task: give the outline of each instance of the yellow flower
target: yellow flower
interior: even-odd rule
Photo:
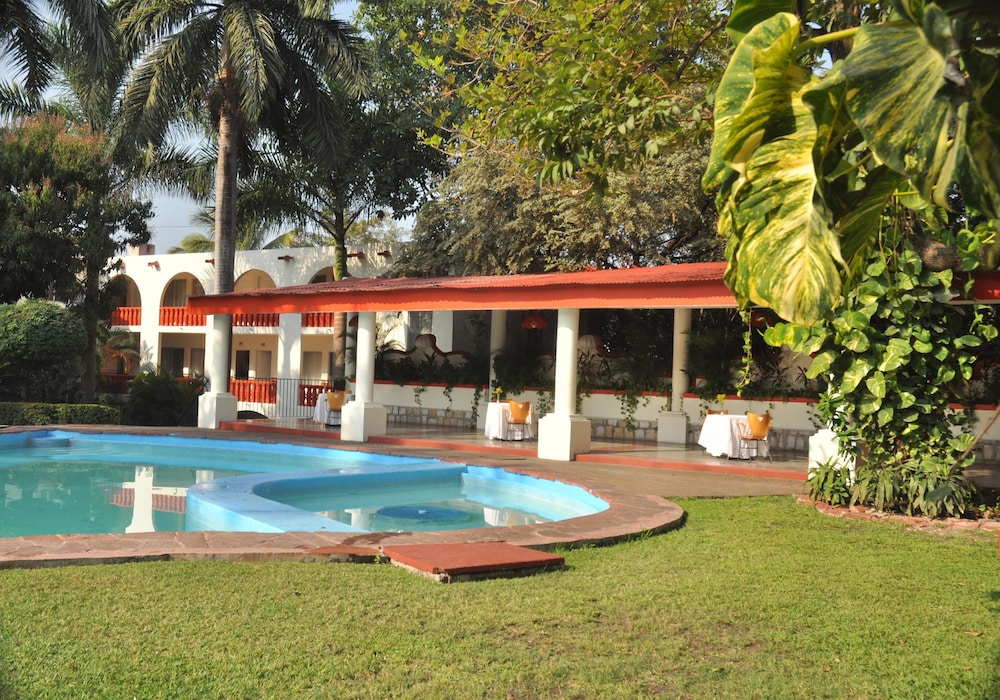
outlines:
[[[716,399],[718,403],[722,404],[725,400],[727,395],[725,393],[721,393],[716,395]]]

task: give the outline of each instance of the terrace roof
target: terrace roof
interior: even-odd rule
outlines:
[[[735,297],[722,280],[727,263],[685,263],[672,265],[619,269],[491,276],[415,278],[351,278],[341,281],[191,297],[187,305],[193,310],[208,314],[267,313],[289,313],[313,311],[377,311],[490,310],[500,308],[515,310],[574,308],[737,308]],[[982,303],[1000,303],[1000,271],[977,272],[971,295]]]
[[[209,314],[264,313],[289,313],[311,311],[379,311],[458,310],[592,308],[736,308],[736,299],[723,281],[726,263],[688,263],[673,265],[573,272],[490,276],[419,278],[352,278],[341,281],[193,297],[187,303],[192,310]]]

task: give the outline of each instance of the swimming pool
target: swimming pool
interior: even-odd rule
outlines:
[[[595,514],[609,507],[605,501],[576,486],[498,469],[424,459],[291,444],[203,438],[42,430],[0,434],[0,478],[5,488],[0,508],[0,537],[42,534],[208,530],[263,532],[310,531],[359,532],[389,532],[459,529],[541,523]]]

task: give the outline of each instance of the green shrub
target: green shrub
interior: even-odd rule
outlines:
[[[122,422],[129,425],[170,426],[197,426],[197,399],[206,386],[203,378],[179,379],[169,372],[161,369],[154,372],[142,372],[129,383],[129,395],[122,412]]]
[[[92,404],[30,403],[10,402],[0,404],[0,424],[11,425],[85,424],[89,425],[108,424],[119,424],[121,420],[120,412],[112,407]]]

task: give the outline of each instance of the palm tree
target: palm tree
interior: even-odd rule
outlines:
[[[28,95],[35,97],[47,86],[53,67],[52,45],[46,30],[48,22],[43,18],[46,14],[65,21],[73,45],[80,47],[88,58],[88,67],[98,76],[107,68],[107,61],[115,55],[115,40],[114,27],[107,5],[100,0],[54,0],[43,5],[32,0],[1,0],[0,6],[0,57],[7,59],[16,72],[25,75],[24,87]],[[13,100],[15,105],[23,99],[23,93],[8,84],[0,87],[0,102],[9,107],[8,100]]]
[[[335,149],[339,128],[333,116],[327,79],[356,92],[362,90],[364,69],[360,54],[361,42],[352,27],[330,16],[330,4],[315,1],[269,0],[180,0],[164,3],[153,0],[121,0],[114,7],[128,54],[137,59],[124,93],[125,117],[133,133],[154,148],[161,146],[170,128],[202,118],[210,124],[218,145],[215,179],[215,286],[218,293],[233,291],[236,232],[235,208],[238,168],[260,132],[270,133],[281,148],[292,148],[291,135],[298,134],[308,142],[295,145],[322,153]]]

